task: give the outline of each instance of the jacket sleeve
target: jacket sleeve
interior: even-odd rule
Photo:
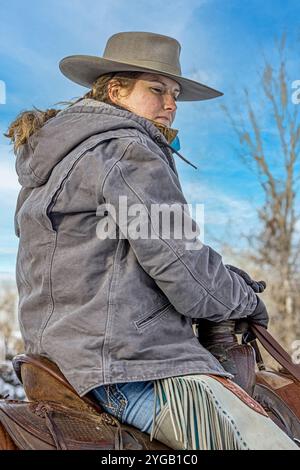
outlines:
[[[135,141],[130,143],[126,150],[110,169],[103,180],[101,193],[107,206],[115,210],[109,210],[122,234],[122,238],[128,239],[138,261],[142,267],[154,280],[177,310],[183,315],[193,318],[205,318],[217,322],[227,319],[244,318],[252,313],[257,303],[254,292],[239,275],[227,269],[222,262],[222,257],[209,246],[201,243],[197,235],[185,235],[182,225],[182,220],[186,226],[197,226],[186,209],[187,205],[177,176],[166,161],[157,153],[151,151],[143,144]],[[174,217],[167,218],[169,225],[169,233],[164,233],[166,227],[157,219],[157,210],[165,204],[174,207]],[[184,236],[178,236],[178,228],[184,232]],[[138,228],[141,236],[136,235]]]

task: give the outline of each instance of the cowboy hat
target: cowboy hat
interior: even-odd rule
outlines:
[[[122,32],[113,35],[108,39],[105,50],[102,57],[83,55],[74,55],[65,57],[60,61],[59,66],[62,73],[68,78],[76,83],[86,87],[91,88],[94,81],[100,76],[104,74],[113,72],[132,71],[151,72],[160,74],[168,77],[176,81],[181,87],[181,91],[177,101],[196,101],[214,98],[224,94],[205,85],[187,78],[182,77],[179,59],[181,47],[178,41],[170,37],[158,34],[147,32]]]

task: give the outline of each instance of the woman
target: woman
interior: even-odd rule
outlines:
[[[267,311],[250,286],[237,274],[223,265],[221,256],[208,246],[201,244],[196,235],[176,237],[176,230],[184,225],[195,226],[187,211],[173,156],[177,131],[172,128],[178,101],[200,100],[221,96],[219,92],[181,76],[179,60],[180,44],[172,38],[151,33],[130,32],[116,34],[109,39],[103,57],[73,56],[61,60],[60,69],[69,79],[92,89],[85,96],[63,111],[23,112],[11,126],[7,135],[14,141],[17,158],[16,167],[22,187],[17,204],[15,220],[17,234],[20,238],[17,265],[17,280],[20,297],[20,325],[27,352],[44,355],[56,363],[79,394],[93,393],[105,409],[122,421],[135,426],[174,448],[210,449],[281,448],[296,447],[247,395],[243,402],[233,392],[231,377],[211,354],[201,346],[193,331],[191,320],[203,318],[218,322],[227,319],[247,318],[266,327],[268,322]],[[179,223],[175,216],[170,219],[168,237],[162,234],[160,223],[155,223],[152,208],[162,204],[176,208],[174,214],[182,216]],[[137,218],[137,208],[144,214]],[[147,236],[136,236],[139,231]]]

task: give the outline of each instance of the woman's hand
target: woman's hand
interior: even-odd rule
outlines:
[[[234,272],[244,279],[245,282],[252,288],[255,293],[261,293],[265,290],[266,286],[266,285],[265,281],[256,281],[251,278],[248,273],[247,273],[241,269],[231,265],[227,264],[225,266],[230,270]]]
[[[253,341],[256,337],[249,327],[252,324],[256,324],[262,326],[267,329],[269,321],[269,317],[266,306],[262,300],[256,295],[257,299],[257,304],[255,310],[246,318],[241,319],[236,321],[235,328],[235,334],[243,334],[243,341],[248,342]]]
[[[255,309],[252,313],[252,314],[247,317],[249,323],[257,324],[258,325],[262,326],[267,329],[269,321],[269,317],[266,306],[265,305],[263,301],[256,295],[257,299],[257,305]]]

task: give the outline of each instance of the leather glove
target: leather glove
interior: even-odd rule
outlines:
[[[235,333],[243,333],[243,342],[247,343],[256,339],[255,335],[249,328],[249,323],[251,326],[251,323],[260,325],[267,329],[269,321],[269,316],[265,305],[263,301],[256,295],[257,301],[257,305],[255,309],[252,314],[247,317],[246,319],[244,318],[237,320],[235,328]]]
[[[236,273],[241,277],[242,277],[247,284],[252,288],[255,293],[261,293],[265,290],[266,286],[266,285],[265,281],[256,281],[251,278],[248,273],[247,273],[241,269],[231,265],[227,264],[225,266],[230,270]]]
[[[257,301],[257,305],[254,311],[247,318],[250,324],[251,323],[257,324],[262,326],[267,329],[269,321],[269,316],[266,307],[264,303],[259,296],[256,295]]]

